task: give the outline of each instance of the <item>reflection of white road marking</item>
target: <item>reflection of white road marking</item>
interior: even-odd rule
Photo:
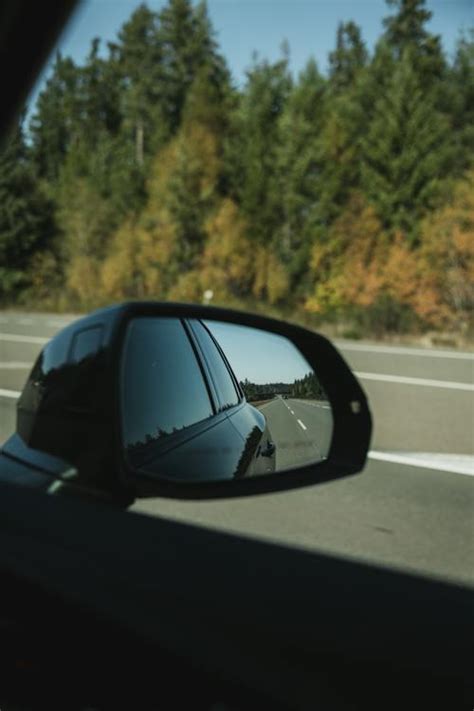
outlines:
[[[32,367],[32,363],[10,361],[12,362],[0,362],[0,370],[5,369],[28,369]]]
[[[2,397],[16,399],[20,396],[21,392],[20,391],[16,391],[4,389],[0,389],[0,397]]]
[[[370,459],[395,463],[410,466],[474,476],[474,455],[460,455],[452,454],[412,452],[386,452],[370,451],[368,455]]]
[[[303,422],[299,419],[297,419],[297,421],[302,428],[303,430],[307,430],[307,428]]]
[[[422,386],[462,390],[474,392],[474,384],[460,382],[436,380],[420,378],[393,375],[391,374],[384,374],[360,372],[355,372],[356,376],[364,380],[371,380]]]
[[[0,341],[18,342],[40,344],[44,344],[48,342],[51,338],[47,338],[35,336],[29,336],[16,334],[4,333],[0,333]]]
[[[383,346],[364,344],[359,344],[340,342],[335,343],[342,350],[369,352],[389,354],[420,356],[429,357],[474,360],[474,353],[443,350],[419,349],[415,348]]]

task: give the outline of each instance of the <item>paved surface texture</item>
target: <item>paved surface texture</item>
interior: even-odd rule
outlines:
[[[321,403],[290,398],[288,399],[277,398],[259,408],[265,415],[272,439],[276,447],[276,470],[306,465],[315,461],[319,461],[327,456],[331,442],[332,432],[332,418],[330,406],[326,403]]]
[[[202,502],[182,502],[154,499],[135,503],[134,510],[205,525],[413,571],[440,578],[474,584],[474,481],[472,464],[474,452],[474,353],[386,346],[356,342],[338,342],[338,346],[353,369],[362,374],[361,382],[368,395],[374,419],[373,457],[360,475],[302,490],[241,500]],[[16,394],[22,387],[30,367],[45,341],[73,317],[6,313],[0,313],[0,444],[14,430]],[[285,467],[314,453],[319,457],[326,448],[331,426],[330,410],[314,407],[306,401],[283,400],[269,403],[264,407],[274,438],[293,447],[279,447],[278,466]]]

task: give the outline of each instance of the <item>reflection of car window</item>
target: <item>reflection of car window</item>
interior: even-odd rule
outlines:
[[[192,321],[192,327],[198,336],[200,344],[207,362],[209,366],[213,380],[217,389],[221,408],[223,409],[238,404],[239,400],[239,396],[229,371],[220,353],[208,331],[199,321]]]
[[[148,441],[167,435],[205,419],[213,414],[210,398],[200,368],[188,337],[180,320],[168,318],[137,318],[130,324],[127,335],[123,364],[123,422],[124,440],[127,445]]]
[[[102,326],[96,326],[81,331],[75,334],[73,340],[71,358],[72,362],[78,362],[87,357],[96,354],[100,347],[102,336]]]

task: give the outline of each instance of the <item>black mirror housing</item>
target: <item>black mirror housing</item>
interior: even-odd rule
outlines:
[[[34,366],[17,405],[17,432],[22,443],[15,446],[28,451],[33,459],[36,450],[64,461],[68,471],[67,486],[96,491],[100,495],[122,500],[154,496],[188,499],[225,498],[261,494],[312,485],[353,474],[361,470],[365,463],[371,435],[371,416],[365,394],[343,358],[327,338],[301,327],[262,316],[209,306],[148,302],[131,302],[99,310],[73,323],[58,334],[46,345]],[[321,461],[294,469],[283,470],[269,476],[198,482],[173,481],[170,477],[153,477],[132,468],[124,454],[121,420],[121,362],[127,330],[132,320],[141,317],[210,320],[252,328],[286,338],[296,347],[311,366],[317,363],[317,372],[331,406],[333,422],[332,439],[327,456]],[[262,456],[268,456],[273,444],[269,442]],[[6,454],[15,444],[7,442],[4,448]],[[61,479],[56,467],[53,477]],[[76,474],[71,475],[71,464]]]

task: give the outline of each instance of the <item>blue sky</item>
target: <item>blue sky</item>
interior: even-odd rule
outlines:
[[[243,382],[246,378],[251,382],[258,384],[264,384],[278,382],[291,383],[314,371],[301,353],[287,338],[261,330],[228,323],[213,321],[206,321],[207,325],[222,348],[238,380]]]
[[[240,85],[245,79],[245,71],[251,63],[254,50],[260,57],[275,60],[281,56],[281,44],[286,38],[290,47],[290,66],[295,75],[303,68],[310,56],[314,56],[321,70],[326,71],[328,54],[334,47],[336,28],[340,21],[354,20],[361,28],[366,45],[371,50],[382,30],[382,18],[390,13],[384,0],[208,0],[208,11],[222,51],[228,62],[235,80]],[[82,63],[89,52],[91,40],[98,36],[106,42],[114,40],[119,29],[139,4],[138,0],[84,0],[76,10],[57,45],[62,53],[71,56],[77,63]],[[429,27],[432,32],[441,36],[444,49],[451,56],[461,30],[474,26],[474,2],[470,0],[427,0],[427,7],[433,14]],[[29,113],[48,72],[47,66],[30,96]],[[148,0],[147,5],[155,11],[166,5],[166,0]]]

